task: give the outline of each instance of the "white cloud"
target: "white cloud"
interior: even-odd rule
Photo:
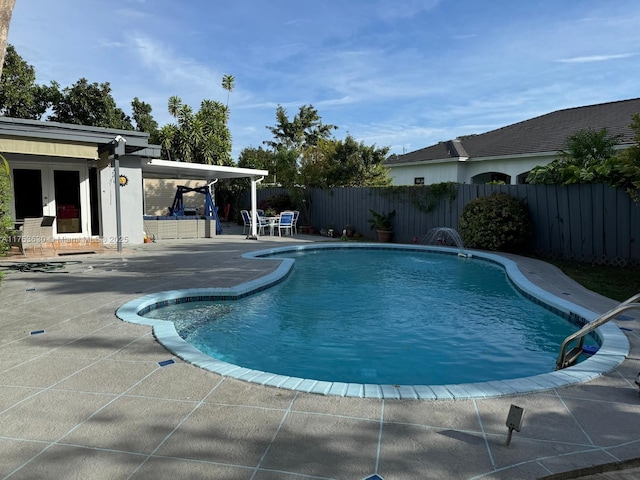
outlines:
[[[182,56],[171,48],[151,38],[141,34],[135,34],[132,38],[133,45],[136,53],[145,67],[163,80],[166,84],[178,87],[182,90],[189,90],[193,88],[197,88],[205,95],[201,98],[211,98],[210,93],[214,91],[222,92],[220,84],[223,75],[187,56]]]
[[[439,4],[439,0],[397,0],[390,2],[387,0],[380,0],[376,6],[375,9],[381,20],[386,20],[408,18],[418,14],[422,12],[430,10],[434,8]]]
[[[361,124],[349,125],[348,132],[358,141],[362,141],[366,144],[374,144],[379,147],[390,146],[390,153],[400,154],[423,148],[442,140],[447,140],[451,138],[451,132],[441,128],[434,128],[408,124],[387,123],[385,124]]]
[[[119,8],[113,11],[113,18],[116,19],[123,17],[127,17],[129,19],[138,20],[142,20],[148,18],[148,14],[140,10],[131,8]],[[142,4],[146,2],[144,2],[138,2]]]
[[[619,59],[629,58],[638,55],[635,53],[627,53],[623,54],[601,55],[581,56],[575,57],[556,60],[559,62],[562,63],[584,63],[601,62]]]
[[[476,38],[479,36],[476,34],[456,34],[458,35],[453,35],[451,38],[458,40],[464,40],[469,39]]]
[[[128,45],[126,43],[119,41],[114,41],[104,39],[100,40],[99,39],[98,47],[113,48],[124,48]]]

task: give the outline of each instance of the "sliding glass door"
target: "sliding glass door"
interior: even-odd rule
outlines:
[[[56,218],[55,227],[56,236],[85,237],[92,235],[92,216],[88,213],[92,211],[88,167],[79,164],[35,165],[18,162],[12,162],[12,176],[14,188],[15,221],[21,223],[25,218],[49,216]]]
[[[83,227],[81,220],[82,214],[80,188],[80,172],[75,170],[54,170],[53,175],[57,230],[58,233],[82,233]]]

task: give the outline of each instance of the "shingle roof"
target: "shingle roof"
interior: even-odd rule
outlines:
[[[408,163],[459,157],[481,157],[508,156],[560,151],[564,148],[567,138],[582,129],[590,128],[596,131],[606,127],[611,135],[622,135],[620,144],[633,144],[633,132],[629,126],[633,114],[640,113],[640,98],[579,107],[560,110],[481,134],[463,136],[458,139],[443,142],[389,159],[386,164]]]

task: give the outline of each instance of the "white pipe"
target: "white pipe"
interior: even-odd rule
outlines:
[[[251,208],[252,214],[251,236],[250,238],[254,239],[258,239],[258,231],[257,224],[258,220],[257,209],[257,200],[256,185],[264,180],[264,176],[259,178],[251,177]]]
[[[125,147],[126,139],[120,135],[117,135],[114,139],[115,144],[113,157],[114,161],[115,192],[116,223],[117,251],[120,255],[123,251],[122,242],[122,225],[120,179],[119,166],[120,168],[120,154],[124,155],[126,152]]]
[[[209,191],[209,194],[212,200],[213,208],[215,209],[216,204],[215,202],[215,198],[214,191],[212,188],[212,186],[218,182],[220,180],[217,178],[211,182],[207,184],[207,187]]]

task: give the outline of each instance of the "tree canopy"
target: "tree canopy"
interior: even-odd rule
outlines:
[[[304,105],[299,108],[299,112],[290,121],[285,109],[279,105],[276,111],[276,126],[266,126],[273,136],[273,140],[262,142],[275,150],[300,150],[311,147],[316,145],[319,139],[325,139],[331,137],[331,131],[337,129],[337,126],[329,124],[323,124],[320,116],[317,110],[311,105]]]
[[[49,86],[35,84],[36,76],[35,69],[20,57],[12,45],[8,45],[4,59],[4,66],[0,80],[0,115],[9,117],[39,120],[59,97],[59,85],[54,81]]]
[[[4,62],[4,70],[0,83],[0,114],[8,117],[40,120],[47,112],[51,112],[45,120],[91,126],[95,126],[128,130],[134,130],[131,118],[118,108],[111,94],[111,87],[109,83],[91,83],[85,78],[81,78],[74,84],[61,90],[59,84],[53,80],[48,86],[35,84],[36,75],[35,68],[22,59],[12,45],[8,45]],[[152,133],[158,128],[151,114],[151,106],[141,101],[136,97],[132,103],[134,118],[137,122],[137,130]]]
[[[269,170],[270,174],[266,182],[287,187],[302,185],[309,187],[328,188],[343,186],[382,186],[390,184],[388,170],[382,164],[386,158],[389,147],[380,148],[359,143],[349,134],[343,141],[332,137],[332,132],[337,126],[323,123],[318,111],[312,105],[303,105],[291,121],[285,109],[279,105],[276,111],[276,126],[267,126],[274,139],[263,142],[270,150],[249,148],[243,151],[241,158],[251,162],[257,167]]]
[[[60,99],[53,106],[53,113],[48,120],[64,123],[130,130],[134,130],[130,117],[117,107],[115,101],[112,96],[110,84],[106,82],[99,84],[95,82],[91,83],[85,78],[81,78],[73,85],[62,90]]]
[[[74,84],[61,90],[59,84],[52,82],[50,86],[36,85],[35,69],[20,57],[12,45],[8,45],[4,63],[5,73],[0,81],[0,115],[38,120],[51,111],[46,120],[75,124],[146,132],[150,134],[149,143],[162,145],[164,158],[209,164],[231,165],[231,136],[227,126],[228,107],[219,102],[211,100],[202,101],[199,112],[195,112],[177,96],[170,97],[168,101],[169,113],[176,119],[176,123],[166,125],[161,128],[153,117],[151,105],[135,97],[131,103],[132,118],[116,105],[109,82],[90,82],[85,78],[81,78]],[[235,78],[231,75],[224,75],[222,86],[229,92],[233,90]]]
[[[369,147],[362,142],[358,143],[350,134],[344,140],[330,139],[320,139],[316,147],[304,149],[300,167],[300,183],[309,187],[328,188],[343,186],[389,186],[391,181],[388,175],[388,169],[382,165],[388,153],[389,147],[378,148],[374,145]]]
[[[238,160],[238,166],[242,168],[264,169],[269,170],[269,174],[263,183],[267,184],[276,184],[277,182],[276,174],[277,154],[271,150],[268,150],[262,147],[255,148],[253,147],[247,147],[241,151]]]
[[[186,162],[216,165],[234,165],[231,156],[231,135],[227,125],[227,108],[222,103],[211,100],[202,101],[199,112],[194,113],[191,107],[183,103],[179,97],[173,95],[168,102],[168,111],[176,119],[176,123],[165,125],[159,132],[160,143],[164,153],[171,160],[180,160]]]
[[[223,75],[221,84],[223,89],[227,91],[227,101],[226,106],[228,109],[229,99],[230,93],[234,90],[235,84],[235,78],[234,76],[229,74],[224,74],[226,75]]]
[[[158,124],[152,116],[152,106],[138,99],[138,97],[134,97],[133,101],[131,102],[133,119],[136,124],[136,130],[148,133],[150,134],[149,142],[153,144],[159,144],[160,142]]]
[[[36,75],[35,68],[22,59],[12,45],[7,45],[3,74],[0,80],[0,114],[10,117],[39,120],[49,111],[53,112],[45,119],[58,122],[130,130],[134,129],[130,118],[117,105],[111,94],[110,83],[91,83],[85,78],[81,78],[73,85],[61,90],[59,83],[52,81],[49,86],[35,84]],[[148,112],[150,116],[150,106],[148,106]]]

